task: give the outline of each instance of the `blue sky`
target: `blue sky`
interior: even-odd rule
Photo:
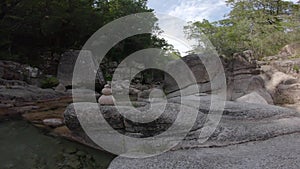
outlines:
[[[214,21],[219,20],[224,18],[224,15],[228,14],[230,10],[230,8],[226,5],[225,0],[148,0],[148,7],[149,7],[155,10],[156,12],[163,13],[178,17],[187,21],[198,21],[204,19],[204,18],[209,20],[210,21]],[[285,0],[287,1],[291,1],[296,2],[299,0]]]

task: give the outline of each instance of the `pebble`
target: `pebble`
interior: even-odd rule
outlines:
[[[44,125],[52,127],[59,127],[63,125],[64,125],[64,123],[62,119],[57,118],[53,118],[51,119],[44,119],[43,122]]]

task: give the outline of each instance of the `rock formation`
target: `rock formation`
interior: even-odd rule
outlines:
[[[252,92],[252,93],[245,95],[235,100],[238,102],[256,103],[257,104],[268,104],[268,102],[260,95],[256,92]]]
[[[76,63],[76,61],[82,63],[80,69],[81,67],[82,72],[81,73],[85,76],[80,76],[81,79],[75,79],[74,83],[76,83],[75,86],[78,85],[78,86],[85,85],[87,86],[92,84],[86,84],[85,82],[92,78],[96,79],[96,83],[97,83],[101,86],[103,86],[105,82],[102,72],[98,67],[97,68],[94,59],[93,61],[92,55],[90,51],[86,51],[72,50],[73,51],[68,51],[63,54],[62,54],[58,67],[57,77],[60,83],[64,85],[65,86],[72,86],[74,67]],[[84,60],[77,60],[79,55],[86,55],[86,57],[84,57]],[[95,78],[94,75],[94,71],[97,71],[97,75]]]
[[[234,54],[233,58],[229,60],[221,59],[226,77],[227,81],[227,100],[235,100],[245,95],[255,92],[259,95],[269,104],[273,104],[273,100],[266,88],[264,80],[260,76],[260,66],[256,62],[253,57],[253,52],[249,51],[246,51],[242,53],[238,53]],[[218,83],[218,79],[220,71],[216,69],[212,74],[213,76],[209,79],[206,69],[198,55],[189,55],[182,58],[182,59],[187,65],[191,70],[196,79],[197,83],[198,84],[193,84],[187,81],[183,89],[187,91],[192,88],[196,85],[199,89],[198,93],[205,93],[209,94],[213,92],[217,92],[221,87],[212,89],[211,83]],[[164,88],[169,97],[175,97],[180,95],[179,89],[174,80],[171,76],[167,75],[166,74],[164,83],[165,84]],[[180,72],[185,70],[176,70],[182,68],[179,66],[180,62],[178,61],[174,61],[167,65],[167,71],[176,71]],[[197,93],[186,92],[192,95]],[[183,79],[187,79],[184,76]]]
[[[251,52],[247,51],[246,52],[240,53],[235,54],[232,59],[225,64],[226,73],[228,90],[227,95],[228,100],[235,100],[245,95],[255,92],[258,94],[267,101],[268,104],[273,104],[273,101],[271,96],[266,89],[264,80],[259,76],[260,74],[260,67],[252,57]]]
[[[236,145],[232,145],[224,147],[219,147],[187,149],[175,151],[170,151],[160,155],[153,157],[138,159],[127,158],[119,156],[113,160],[108,168],[111,169],[147,169],[151,168],[162,169],[181,169],[216,168],[214,169],[231,168],[241,169],[250,168],[290,168],[295,169],[299,168],[299,161],[300,157],[299,150],[299,146],[300,133],[296,134],[281,136],[268,140],[256,142],[252,142]]]
[[[200,147],[221,146],[271,138],[277,136],[296,132],[300,132],[300,128],[298,124],[300,121],[300,114],[295,111],[288,109],[269,105],[245,103],[241,102],[235,102],[227,101],[221,121],[213,135],[203,144],[201,144],[196,140],[207,117],[207,114],[210,109],[210,97],[200,97],[200,109],[195,123],[187,137],[185,139],[176,149],[185,148]],[[147,137],[155,135],[164,131],[171,126],[177,116],[177,114],[180,109],[180,98],[172,98],[167,105],[165,111],[160,118],[150,123],[142,124],[133,122],[124,118],[120,113],[120,111],[131,111],[134,113],[133,109],[125,106],[117,109],[113,106],[99,106],[93,103],[75,103],[67,108],[64,114],[66,126],[79,135],[85,135],[82,131],[81,126],[77,118],[78,114],[92,114],[100,110],[108,123],[116,130],[123,134],[138,137]],[[91,126],[95,121],[94,116],[82,116]],[[137,108],[142,111],[148,111],[148,106]],[[192,102],[182,106],[193,107],[193,103]],[[77,109],[75,114],[74,105],[77,104]]]
[[[4,81],[8,82],[8,85],[10,85],[10,82],[22,81],[32,85],[39,86],[42,79],[42,73],[39,69],[35,67],[31,67],[27,65],[22,64],[11,61],[0,61],[0,79],[3,83]]]
[[[147,123],[140,123],[134,122],[123,116],[123,113],[134,115],[136,110],[126,105],[117,108],[113,106],[100,106],[95,103],[73,103],[64,111],[65,125],[78,137],[82,138],[86,144],[96,146],[83,130],[78,117],[93,126],[98,125],[102,133],[107,131],[104,124],[95,119],[95,116],[88,116],[100,112],[110,126],[120,134],[136,138],[145,138],[159,135],[169,129],[176,120],[179,111],[183,109],[187,115],[190,109],[196,110],[198,114],[187,135],[181,140],[179,136],[182,130],[172,131],[172,141],[179,141],[179,143],[169,151],[158,156],[141,159],[130,159],[123,157],[117,157],[111,164],[109,168],[150,168],[154,166],[158,168],[253,168],[273,167],[278,168],[285,166],[298,169],[298,161],[300,157],[298,151],[298,141],[300,137],[300,113],[294,110],[272,105],[276,104],[299,103],[299,81],[296,72],[284,71],[273,65],[273,61],[263,62],[255,62],[251,51],[246,51],[235,56],[229,61],[223,60],[227,80],[228,96],[220,122],[206,142],[201,143],[199,137],[204,127],[213,128],[208,113],[210,109],[212,93],[215,89],[211,89],[211,85],[218,76],[218,72],[209,80],[205,67],[196,55],[189,55],[182,59],[191,69],[196,78],[196,83],[185,82],[184,90],[196,85],[200,87],[199,93],[192,93],[188,96],[178,97],[181,89],[174,84],[174,79],[167,75],[164,88],[169,97],[163,113],[154,121]],[[161,107],[163,103],[146,103],[135,108],[148,114],[153,106]],[[178,69],[178,60],[167,65],[167,70]],[[190,98],[189,102],[181,102],[183,98]],[[110,94],[109,90],[102,93]],[[96,135],[98,130],[93,128]],[[194,106],[199,103],[199,108]],[[181,123],[186,127],[187,123]]]
[[[300,111],[300,76],[299,72],[300,64],[299,56],[300,52],[299,53],[300,48],[299,44],[293,44],[285,46],[278,54],[279,55],[266,57],[259,63],[261,66],[262,73],[260,76],[265,80],[267,90],[271,94],[274,101],[274,104],[292,108]]]

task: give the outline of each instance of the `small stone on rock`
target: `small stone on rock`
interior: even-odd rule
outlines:
[[[43,121],[44,125],[52,127],[59,127],[63,125],[64,124],[62,119],[56,118],[52,118],[54,119],[44,119]]]

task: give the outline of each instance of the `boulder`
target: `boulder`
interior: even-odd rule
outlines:
[[[254,59],[252,53],[252,56],[250,51],[247,52],[234,54],[234,55],[233,59],[228,62],[225,67],[226,67],[227,84],[228,88],[228,92],[227,96],[228,100],[235,100],[243,96],[251,93],[254,92],[258,93],[263,99],[267,101],[268,104],[273,104],[273,100],[267,89],[265,85],[266,85],[264,81],[260,75],[261,71],[259,66]]]
[[[176,112],[170,113],[171,112],[180,110],[180,106],[176,104],[170,104],[165,108],[168,112],[163,114],[159,119],[149,124],[144,124],[136,123],[126,119],[120,112],[130,112],[129,115],[133,115],[137,112],[132,107],[126,106],[117,107],[113,106],[100,106],[95,103],[76,103],[69,105],[64,114],[66,124],[69,129],[75,132],[79,135],[83,135],[80,123],[77,118],[80,114],[84,113],[93,114],[98,111],[102,113],[107,122],[116,130],[124,134],[129,135],[136,133],[138,133],[142,136],[147,136],[152,134],[156,132],[159,132],[167,128],[176,118]],[[99,123],[99,121],[96,122],[95,119],[96,117],[89,116],[85,116],[83,120],[85,120],[92,125],[95,123]],[[142,111],[149,111],[149,105],[141,107],[136,108]],[[77,108],[75,112],[75,107]]]
[[[287,74],[286,74],[282,72],[276,71],[278,72],[272,72],[269,74],[267,74],[267,78],[265,78],[266,85],[266,89],[272,94],[274,94],[276,89],[280,84],[285,84],[283,83],[290,81],[288,82],[293,81],[297,79],[292,76]]]
[[[292,84],[288,85],[282,84],[278,85],[276,89],[273,94],[274,102],[279,105],[288,104],[292,104],[299,103],[300,101],[300,83],[295,83],[297,84]]]
[[[266,88],[272,96],[273,100],[274,100],[274,104],[279,105],[290,104],[294,104],[299,103],[300,99],[299,97],[300,91],[300,85],[299,80],[291,75],[282,72],[276,71],[278,72],[265,72],[264,77],[265,75]]]
[[[60,92],[66,92],[67,89],[66,88],[63,84],[60,83],[55,89],[55,91]]]
[[[42,72],[37,68],[11,61],[0,61],[0,79],[2,79],[12,81],[23,81],[29,84],[38,86],[42,78]]]
[[[190,131],[184,140],[176,140],[182,142],[173,149],[175,150],[185,148],[205,147],[222,146],[234,144],[238,144],[251,141],[263,140],[282,135],[291,133],[300,132],[300,126],[298,125],[300,121],[300,116],[298,112],[288,109],[269,105],[226,101],[225,108],[220,122],[215,131],[205,143],[200,143],[198,139],[207,118],[208,111],[209,113],[211,101],[209,96],[194,96],[190,101],[183,104],[181,104],[181,98],[175,98],[169,99],[164,112],[159,118],[149,123],[144,124],[133,122],[123,117],[121,112],[134,115],[136,114],[135,110],[130,107],[125,106],[117,108],[113,106],[100,106],[95,103],[75,103],[69,106],[64,113],[66,125],[75,133],[77,133],[85,138],[86,137],[77,118],[78,114],[82,117],[84,121],[89,122],[91,126],[97,125],[102,132],[104,128],[99,120],[94,121],[96,117],[92,116],[87,116],[99,111],[100,111],[111,126],[120,133],[127,135],[134,135],[134,137],[148,137],[156,135],[163,132],[171,126],[176,119],[181,106],[188,111],[185,114],[189,113],[191,109],[195,108],[195,104],[200,103],[200,109],[191,130]],[[136,108],[143,112],[149,112],[149,105],[145,105],[147,106]],[[174,140],[179,139],[176,133],[181,134],[180,130],[174,131],[172,136]],[[78,108],[76,114],[74,109],[74,105]],[[159,107],[161,103],[155,103],[153,106],[157,105]],[[184,123],[180,125],[190,125]]]
[[[280,61],[277,60],[272,62],[271,65],[278,70],[284,73],[289,74],[295,74],[299,73],[300,69],[300,58],[295,58],[297,59],[280,60]]]
[[[299,111],[299,107],[300,81],[299,82],[300,61],[299,57],[300,51],[300,43],[295,43],[291,44],[285,46],[279,53],[276,57],[264,57],[265,63],[263,66],[262,64],[262,74],[260,75],[264,80],[266,84],[266,88],[273,98],[274,104],[289,107]]]
[[[62,84],[65,86],[71,86],[72,84],[73,73],[75,64],[77,59],[80,52],[81,51],[68,51],[61,55],[60,61],[58,67],[57,77],[61,85]]]
[[[294,44],[289,44],[283,47],[279,53],[279,55],[286,56],[295,56],[300,54],[300,43],[292,43]]]
[[[249,51],[234,54],[230,60],[222,59],[226,74],[227,82],[227,100],[235,100],[251,93],[255,92],[261,96],[269,104],[279,104],[277,105],[299,103],[298,92],[298,82],[300,67],[300,59],[295,57],[299,48],[299,44],[292,44],[285,47],[278,56],[270,57],[270,60],[263,62],[257,62],[254,57],[253,52]],[[197,84],[192,84],[187,81],[187,85],[179,90],[174,80],[170,76],[166,75],[166,83],[165,88],[169,98],[180,96],[182,92],[188,95],[193,95],[199,93],[208,93],[212,92],[211,85],[212,84],[209,80],[204,66],[196,56],[191,55],[183,58],[189,67],[191,67],[195,77],[197,77]],[[173,62],[168,65],[170,70],[176,69],[177,62]],[[283,56],[284,52],[294,57],[292,58]]]
[[[76,63],[76,61],[81,64],[79,65],[82,72],[81,71],[82,76],[77,77],[81,79],[76,79],[74,80],[75,86],[77,85],[79,86],[84,85],[88,86],[92,84],[88,84],[85,82],[90,80],[88,79],[96,78],[96,83],[98,83],[102,86],[104,86],[105,82],[102,72],[96,65],[92,55],[90,51],[87,51],[71,50],[62,54],[58,67],[57,76],[59,82],[65,86],[72,86],[74,67]],[[83,60],[77,61],[79,55],[86,55]],[[95,77],[94,71],[97,71],[97,77]]]
[[[256,92],[253,92],[236,99],[237,103],[238,102],[256,103],[257,104],[265,104],[265,105],[269,103],[261,96]]]
[[[222,75],[222,69],[212,69],[215,71],[210,71],[210,78],[206,69],[209,65],[210,68],[214,67],[215,68],[219,66],[219,63],[217,59],[212,59],[205,55],[188,55],[178,60],[174,60],[167,64],[166,68],[166,72],[172,72],[176,74],[177,81],[182,82],[181,86],[178,85],[173,77],[166,73],[164,83],[164,91],[171,96],[177,96],[179,91],[187,88],[191,88],[191,86],[199,86],[199,89],[192,87],[194,89],[192,93],[186,93],[188,94],[207,93],[211,93],[220,90],[224,86],[219,86],[223,84],[220,80]],[[187,71],[183,63],[190,69]],[[208,65],[204,65],[203,62],[205,61]],[[217,85],[211,85],[212,83]],[[191,75],[189,71],[191,71]]]
[[[255,59],[252,51],[248,50],[241,53],[235,53],[232,59],[227,59],[221,58],[224,67],[227,80],[228,92],[228,100],[235,100],[240,97],[255,91],[261,95],[269,104],[274,104],[271,96],[268,92],[265,86],[264,80],[260,76],[261,71],[260,66]],[[192,83],[189,79],[183,76],[182,79],[186,79],[185,85],[181,87],[181,91],[185,91],[182,93],[187,93],[187,95],[191,95],[199,93],[212,93],[212,91],[217,91],[223,87],[220,84],[218,87],[218,81],[215,79],[218,79],[220,71],[217,70],[211,74],[213,75],[210,80],[207,73],[205,67],[197,55],[189,55],[182,58],[182,59],[192,71],[192,72],[196,79],[196,83]],[[169,97],[175,97],[180,95],[180,91],[177,86],[175,81],[170,75],[166,74],[165,79],[165,84],[164,88]],[[173,71],[184,72],[179,65],[181,61],[173,61],[167,65],[167,71]],[[199,91],[195,93],[195,88],[199,88]],[[213,82],[215,89],[211,89],[212,85]]]

